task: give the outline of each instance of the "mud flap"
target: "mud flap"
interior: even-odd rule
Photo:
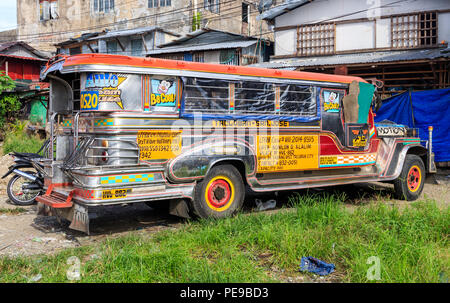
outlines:
[[[190,218],[189,211],[189,209],[187,201],[183,199],[178,199],[174,200],[171,200],[169,206],[169,214],[188,219]]]
[[[74,204],[73,218],[72,219],[69,228],[83,232],[89,235],[89,223],[88,208],[78,204]]]
[[[428,172],[431,173],[436,173],[437,171],[437,169],[435,163],[435,156],[433,152],[432,151],[428,158]]]

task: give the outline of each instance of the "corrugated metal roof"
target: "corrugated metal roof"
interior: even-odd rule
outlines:
[[[347,54],[328,56],[297,58],[280,60],[251,65],[256,67],[275,68],[277,69],[293,67],[322,66],[331,65],[353,64],[364,63],[392,62],[397,61],[406,61],[426,59],[433,59],[443,57],[450,57],[450,53],[438,48],[432,49],[411,50],[399,51],[389,51],[365,53]]]
[[[93,37],[95,37],[103,33],[101,32],[93,32],[91,33],[84,33],[77,37],[74,37],[59,43],[53,44],[56,46],[62,46],[69,45],[71,44],[80,42],[85,41]]]
[[[7,57],[19,59],[25,60],[40,61],[47,61],[47,59],[43,59],[31,57],[19,56],[15,55],[3,54],[0,53],[0,57]]]
[[[38,57],[46,60],[48,57],[43,52],[39,51],[32,47],[28,44],[22,41],[10,41],[12,42],[1,43],[0,46],[0,52],[5,52],[9,49],[15,46],[20,46],[32,53]]]
[[[151,55],[171,53],[177,53],[191,51],[213,50],[246,47],[256,44],[258,40],[252,40],[248,41],[236,41],[217,43],[205,44],[185,46],[181,45],[182,46],[167,47],[160,49],[152,50],[147,53],[147,55]]]
[[[220,30],[204,27],[193,32],[191,32],[179,38],[173,40],[167,43],[161,45],[158,47],[169,47],[177,45],[198,44],[201,38],[201,44],[206,43],[216,43],[228,41],[247,41],[251,39],[257,39],[252,37]]]
[[[311,0],[291,0],[293,1],[288,1],[269,10],[257,16],[257,20],[271,20],[278,16],[286,13],[298,7],[307,3],[311,2]]]
[[[178,37],[181,35],[174,32],[166,30],[162,28],[155,26],[151,26],[147,27],[142,27],[131,29],[112,31],[106,32],[105,34],[101,34],[95,37],[86,40],[95,40],[112,38],[124,36],[140,35],[149,32],[155,31],[159,31],[164,32]]]

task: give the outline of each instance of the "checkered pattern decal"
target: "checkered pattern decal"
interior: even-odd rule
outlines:
[[[340,164],[355,164],[353,163],[362,164],[366,164],[370,163],[375,162],[376,158],[376,154],[367,154],[365,155],[347,155],[337,156],[337,163]]]
[[[122,183],[141,182],[150,181],[154,180],[154,174],[140,174],[138,175],[119,175],[113,176],[101,177],[101,184],[109,184]]]
[[[114,123],[113,119],[96,119],[94,122],[94,126],[113,126],[114,124]]]
[[[71,127],[72,125],[72,120],[64,120],[63,123],[63,127]]]
[[[376,162],[376,152],[371,154],[365,154],[359,155],[361,154],[345,155],[327,155],[321,156],[320,162],[320,167],[327,167],[346,166],[363,165],[367,165],[372,164]]]

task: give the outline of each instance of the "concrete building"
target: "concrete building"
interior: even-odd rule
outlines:
[[[332,0],[292,0],[272,8],[261,14],[258,18],[269,21],[274,27],[275,54],[268,63],[259,66],[355,75],[367,78],[376,78],[385,82],[382,91],[384,97],[410,89],[419,90],[448,87],[450,85],[449,62],[450,52],[448,46],[450,39],[450,0],[375,0],[371,1],[351,0],[336,1]]]
[[[273,43],[268,40],[251,37],[207,28],[203,28],[173,41],[162,45],[158,48],[147,52],[148,56],[168,59],[189,61],[211,63],[216,63],[232,65],[245,65],[259,63],[268,61],[270,56],[273,52]]]
[[[245,35],[259,35],[263,33],[267,34],[268,28],[265,21],[256,20],[258,0],[119,0],[17,0],[18,39],[25,41],[36,48],[49,51],[55,51],[54,45],[85,33],[100,32],[106,29],[112,31],[154,26],[182,34],[204,27],[214,28]]]
[[[17,29],[11,29],[13,30],[9,30],[1,31],[0,34],[0,43],[15,41],[17,40]]]
[[[179,34],[157,27],[142,27],[129,30],[124,30],[110,31],[98,33],[98,32],[84,34],[79,37],[70,39],[62,42],[55,45],[59,54],[72,55],[84,53],[104,53],[135,56],[144,56],[147,52],[156,48],[163,43],[167,43],[180,36]]]

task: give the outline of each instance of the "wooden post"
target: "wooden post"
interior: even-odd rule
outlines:
[[[123,51],[125,52],[125,48],[118,38],[116,37],[115,39],[118,43],[122,50]]]
[[[147,54],[148,50],[145,40],[144,36],[142,33],[141,37],[143,45]]]

